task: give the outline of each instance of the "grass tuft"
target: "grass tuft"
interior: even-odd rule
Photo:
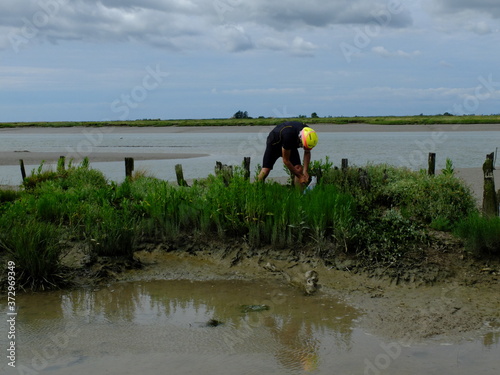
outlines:
[[[0,237],[0,247],[9,252],[14,262],[15,260],[17,270],[16,281],[21,288],[38,289],[43,289],[55,287],[65,281],[60,271],[60,258],[62,249],[59,243],[60,237],[60,228],[53,224],[38,221],[28,217],[26,220],[15,222],[8,228],[4,229]]]
[[[496,217],[492,218],[481,216],[477,213],[471,215],[459,223],[454,231],[456,235],[463,239],[468,250],[478,255],[500,255],[500,218]]]

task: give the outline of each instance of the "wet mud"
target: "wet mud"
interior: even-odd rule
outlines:
[[[114,374],[157,374],[159,370],[177,374],[207,373],[230,374],[441,374],[498,374],[500,347],[500,284],[498,278],[498,263],[483,263],[454,255],[453,261],[442,258],[431,264],[446,263],[446,272],[437,266],[428,270],[409,268],[404,271],[415,277],[394,277],[394,273],[378,269],[363,269],[346,258],[326,263],[315,257],[292,250],[251,249],[239,244],[213,244],[199,248],[187,242],[182,246],[148,246],[135,253],[135,260],[99,259],[91,265],[82,267],[88,261],[77,247],[65,259],[66,265],[80,270],[71,289],[40,293],[25,293],[18,297],[18,331],[22,333],[17,344],[17,359],[24,372],[51,375],[101,373],[105,369]],[[0,369],[8,375],[19,373],[3,364]],[[8,345],[2,334],[0,345]],[[307,288],[313,279],[314,292]]]

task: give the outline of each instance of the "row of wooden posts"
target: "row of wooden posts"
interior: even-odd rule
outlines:
[[[483,201],[482,208],[485,215],[492,216],[499,216],[500,191],[495,191],[494,170],[494,153],[486,154],[486,160],[483,165],[484,184],[483,193]],[[228,184],[233,175],[233,166],[223,164],[217,160],[215,169],[215,173],[222,176],[226,184]],[[179,186],[187,187],[189,185],[184,178],[183,169],[181,164],[177,164],[175,167],[177,182]],[[435,175],[436,163],[436,153],[429,153],[428,160],[428,175]],[[134,169],[134,158],[127,157],[125,160],[125,174],[128,179],[132,176]],[[243,162],[244,176],[246,179],[250,179],[250,157],[245,157]],[[21,158],[20,164],[22,179],[26,179],[26,174],[24,162]],[[348,170],[348,159],[342,159],[341,164],[341,170]],[[64,169],[65,161],[65,156],[60,156],[58,167]]]
[[[233,172],[233,166],[223,164],[217,160],[215,169],[216,175],[221,174],[231,176]],[[183,173],[183,168],[181,164],[176,164],[175,169],[176,175],[179,186],[187,186],[187,183],[184,178]],[[126,157],[125,160],[125,177],[131,177],[134,170],[134,158]],[[435,167],[436,153],[429,153],[429,175],[435,175]],[[248,179],[250,178],[250,165],[251,157],[245,157],[243,161],[244,177]],[[20,164],[22,179],[26,179],[26,173],[24,161],[21,158]],[[343,158],[341,162],[341,169],[344,170],[348,169],[348,159]],[[65,160],[65,156],[60,156],[60,160],[58,165],[62,166],[64,169]]]
[[[483,203],[482,208],[484,213],[489,216],[499,216],[500,190],[496,192],[493,172],[494,168],[494,153],[486,155],[486,160],[483,166],[484,181],[483,198]],[[216,161],[215,173],[222,176],[226,184],[228,184],[233,175],[233,166],[229,166]],[[188,186],[183,174],[183,169],[181,164],[177,164],[175,167],[177,182],[179,186]],[[435,175],[436,169],[436,153],[429,153],[428,158],[428,175]],[[127,178],[131,176],[134,168],[134,162],[133,158],[125,158],[126,174]],[[250,179],[250,157],[245,157],[243,162],[244,174],[245,178]],[[347,157],[341,160],[341,170],[347,170],[349,165]]]
[[[220,174],[223,178],[226,184],[228,184],[233,175],[233,166],[229,165],[223,164],[217,160],[215,168],[215,172],[218,177]],[[175,170],[177,182],[179,186],[185,187],[189,186],[187,182],[184,177],[182,164],[175,164]],[[244,176],[245,179],[250,179],[250,157],[245,157],[243,162]],[[132,158],[126,158],[125,162],[126,166],[126,177],[131,177],[133,170],[133,163],[134,163]]]

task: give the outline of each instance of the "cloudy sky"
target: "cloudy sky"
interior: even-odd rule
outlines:
[[[186,118],[225,118],[242,109],[252,116],[286,117],[316,113],[321,116],[405,115],[451,113],[459,115],[468,113],[485,114],[500,113],[500,0],[490,0],[207,0],[2,0],[0,4],[0,121],[90,121],[153,118],[171,119]]]

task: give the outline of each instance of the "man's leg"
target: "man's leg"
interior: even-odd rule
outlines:
[[[262,168],[258,176],[258,181],[260,181],[264,182],[267,177],[270,173],[271,169],[269,168]]]
[[[266,145],[266,149],[263,158],[262,167],[260,172],[258,176],[258,181],[264,182],[267,177],[270,173],[274,165],[277,160],[281,155],[281,146],[277,145],[273,145],[271,142],[272,138],[272,132],[268,137]]]

